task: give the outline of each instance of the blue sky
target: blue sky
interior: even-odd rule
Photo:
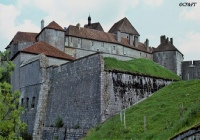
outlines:
[[[173,38],[174,45],[184,54],[184,60],[200,60],[200,0],[129,0],[47,0],[15,0],[17,1],[9,0],[0,0],[0,50],[2,51],[9,43],[15,35],[17,31],[36,32],[40,32],[40,22],[43,18],[46,26],[53,20],[63,27],[66,27],[80,23],[82,27],[87,23],[87,19],[89,12],[93,22],[100,22],[105,32],[108,31],[114,23],[125,17],[127,17],[132,24],[140,34],[140,41],[144,42],[147,37],[150,42],[150,46],[157,47],[160,42],[160,36],[165,35],[170,38]],[[179,3],[192,2],[198,3],[196,5],[191,7],[185,6],[180,7]]]

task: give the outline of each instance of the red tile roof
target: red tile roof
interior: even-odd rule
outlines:
[[[31,42],[36,42],[36,37],[38,33],[23,32],[18,31],[10,43],[10,45],[13,41],[14,45],[16,43]]]
[[[54,21],[50,22],[52,23],[48,23],[50,24],[45,27],[45,28],[54,29],[62,31],[64,31],[63,28]]]
[[[124,33],[133,34],[131,35],[136,35],[140,36],[136,29],[133,27],[129,20],[125,17],[125,18],[122,19],[114,24],[108,32],[111,33],[115,33],[116,35],[117,31],[119,31]]]
[[[98,21],[97,23],[93,23],[90,25],[86,24],[85,26],[84,24],[84,28],[88,28],[97,30],[102,31],[104,31],[100,23]]]
[[[72,36],[82,38],[95,40],[105,42],[113,43],[118,44],[131,48],[145,52],[151,53],[151,51],[147,51],[147,49],[143,49],[145,48],[140,45],[140,44],[144,44],[143,43],[139,43],[139,45],[137,49],[134,45],[130,45],[128,39],[126,38],[121,38],[121,42],[118,42],[116,39],[116,34],[103,32],[101,31],[85,28],[81,28],[79,29],[78,27],[70,25],[67,29],[65,34],[69,36]]]
[[[29,47],[26,48],[21,51],[22,52],[36,54],[40,54],[42,53],[47,56],[52,57],[63,59],[70,60],[75,60],[75,58],[69,55],[68,55],[52,46],[46,43],[41,41],[42,42],[38,42]]]
[[[169,39],[164,40],[157,48],[154,48],[153,52],[157,52],[170,51],[177,51],[181,53],[183,55],[172,43],[167,40]]]

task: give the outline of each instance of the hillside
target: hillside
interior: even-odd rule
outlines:
[[[160,77],[166,79],[180,80],[180,77],[175,74],[172,72],[166,69],[155,63],[154,62],[147,59],[142,58],[130,60],[128,61],[121,61],[114,58],[106,57],[105,59],[104,57],[105,63],[105,70],[116,70],[126,72],[135,73],[133,74],[147,75],[156,77]]]
[[[199,97],[200,89],[200,80],[193,80],[189,81],[182,81],[171,84],[165,87],[158,91],[147,99],[140,103],[126,110],[126,129],[124,128],[124,124],[120,120],[119,113],[101,125],[99,125],[95,128],[89,131],[87,135],[86,140],[99,139],[137,139],[139,140],[144,139],[150,140],[148,139],[169,139],[178,133],[182,131],[190,128],[200,123],[200,95]],[[146,116],[146,130],[144,133],[144,116]],[[182,117],[180,117],[180,111],[184,112],[183,113]]]

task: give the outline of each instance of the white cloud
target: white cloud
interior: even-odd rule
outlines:
[[[185,60],[192,59],[196,59],[196,60],[198,59],[199,61],[199,54],[200,50],[199,43],[200,36],[200,32],[196,32],[195,31],[187,33],[185,37],[184,38],[180,38],[178,42],[179,42],[179,46],[178,44],[180,50],[184,55]]]
[[[143,0],[143,1],[145,4],[153,7],[162,5],[163,1],[164,0]]]
[[[9,6],[1,4],[0,5],[0,14],[1,12],[0,17],[0,32],[1,32],[0,36],[1,34],[0,38],[10,38],[10,35],[11,37],[14,33],[15,31],[16,33],[14,22],[16,19],[16,18],[20,13],[20,11],[16,9],[13,5],[7,5]]]
[[[25,19],[22,21],[19,22],[21,23],[16,24],[17,19],[20,15],[21,11],[19,10],[17,6],[11,5],[6,5],[0,4],[0,23],[0,33],[1,31],[0,37],[1,43],[0,50],[4,50],[4,49],[9,43],[17,32],[18,31],[35,32],[39,32],[39,27],[35,25],[30,21],[32,20]]]

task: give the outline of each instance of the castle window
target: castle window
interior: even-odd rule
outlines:
[[[29,102],[29,98],[26,98],[26,107],[28,110],[29,105],[28,107]]]
[[[81,39],[79,37],[78,41],[80,45],[81,43]]]
[[[147,59],[147,55],[146,53],[146,57]]]
[[[35,106],[35,97],[32,98],[31,108],[34,108]]]
[[[113,50],[115,50],[115,46],[113,46]]]
[[[104,47],[104,43],[102,43],[101,46]]]
[[[71,36],[71,41],[72,43],[73,39]]]
[[[141,57],[141,52],[140,55]]]
[[[94,46],[94,42],[92,40],[92,46]]]
[[[24,99],[22,97],[21,101],[21,105],[22,107],[24,103]]]

